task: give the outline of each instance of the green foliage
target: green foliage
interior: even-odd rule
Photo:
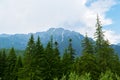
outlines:
[[[99,80],[120,80],[120,76],[119,76],[116,74],[112,72],[110,71],[112,70],[108,70],[104,73],[101,73]]]
[[[97,79],[99,75],[98,71],[97,73],[98,69],[98,65],[97,67],[95,56],[93,54],[89,54],[87,53],[83,55],[77,60],[77,63],[76,61],[74,68],[75,66],[74,70],[75,70],[77,74],[81,75],[86,73],[90,73],[92,75],[90,75],[93,79]]]
[[[86,73],[83,75],[81,75],[79,80],[92,80],[90,76],[90,73]]]
[[[82,46],[83,47],[82,54],[80,57],[81,58],[76,59],[76,61],[74,65],[74,70],[75,70],[77,74],[81,75],[86,73],[86,72],[91,74],[91,76],[93,79],[97,79],[97,78],[99,75],[98,71],[97,73],[98,67],[96,62],[96,58],[94,52],[94,47],[92,43],[87,36],[86,34],[86,37],[83,39]]]
[[[5,71],[7,66],[6,62],[8,61],[6,61],[7,59],[6,55],[5,50],[2,50],[0,53],[0,78],[3,79],[4,79],[5,73]]]
[[[35,51],[33,55],[33,60],[34,74],[34,78],[38,80],[41,79],[40,77],[42,73],[41,72],[41,66],[43,62],[42,63],[44,53],[44,49],[42,44],[41,43],[39,36],[35,44]]]
[[[5,80],[15,80],[15,76],[14,78],[15,74],[14,71],[17,59],[16,54],[13,47],[12,49],[11,47],[11,49],[8,55],[7,60],[7,64],[6,62],[7,66],[5,70],[5,78],[4,76]]]
[[[59,54],[60,54],[58,49],[58,45],[56,41],[55,43],[55,47],[54,49],[53,40],[51,36],[51,39],[48,43],[43,54],[42,55],[40,63],[40,68],[39,66],[40,70],[41,73],[40,76],[43,80],[49,80],[47,79],[52,80],[56,77],[58,77],[59,78],[61,74],[60,67],[60,58]]]
[[[80,80],[80,77],[74,73],[70,73],[69,76],[69,80]]]
[[[86,35],[82,42],[82,49],[83,47],[82,53],[84,54],[85,53],[94,54],[94,50],[92,42],[91,42],[87,36],[88,35]]]
[[[35,44],[33,35],[32,34],[29,40],[25,51],[24,60],[24,66],[22,70],[22,74],[23,72],[24,74],[23,78],[27,79],[26,78],[29,80],[33,79],[34,75],[34,71],[33,62],[33,56],[35,52],[35,48],[34,50],[35,46]]]
[[[69,39],[69,41],[68,52],[67,50],[68,54],[70,54],[71,61],[73,64],[75,57],[74,58],[75,55],[75,51],[72,46],[72,39]]]
[[[23,69],[23,65],[22,61],[21,56],[19,56],[16,63],[14,70],[15,76],[14,75],[15,79],[16,80],[20,79],[19,78],[19,72],[22,67]]]
[[[62,60],[62,65],[63,67],[62,68],[63,74],[66,74],[66,78],[68,79],[68,76],[70,73],[72,71],[75,58],[74,55],[75,57],[75,51],[72,46],[72,39],[69,39],[69,45],[67,49],[65,49],[64,54]]]
[[[68,79],[67,79],[65,75],[63,75],[63,76],[60,80],[91,80],[90,74],[89,73],[85,73],[85,74],[80,76],[78,75],[74,72],[73,73],[71,72],[68,77]],[[53,80],[58,80],[58,78],[56,78]]]
[[[66,80],[66,76],[64,74],[63,77],[59,80]]]
[[[67,53],[67,50],[65,50],[62,61],[62,67],[63,65],[62,69],[64,75],[65,74],[68,76],[70,73],[72,66],[70,54]]]
[[[100,80],[113,80],[113,73],[109,70],[104,73],[101,73]]]
[[[120,80],[120,76],[119,76],[116,74],[115,73],[116,80]]]
[[[96,51],[100,49],[101,47],[102,49],[102,46],[104,43],[103,44],[104,40],[104,35],[102,30],[102,26],[100,21],[98,15],[97,16],[96,29],[95,35],[96,43],[96,49],[95,47]]]
[[[45,52],[43,56],[43,59],[41,69],[41,74],[42,72],[41,77],[41,78],[45,80],[48,79],[52,80],[53,78],[53,73],[54,75],[53,70],[54,65],[53,67],[54,62],[53,49],[51,41],[50,43],[49,41],[45,50]],[[48,76],[45,76],[46,75]]]
[[[117,56],[114,51],[113,48],[112,49],[109,43],[109,41],[104,39],[104,34],[103,33],[101,24],[97,15],[96,31],[95,36],[96,39],[95,50],[96,55],[95,53],[96,56],[97,64],[99,67],[98,73],[99,72],[104,72],[109,69],[115,73],[119,74],[118,73],[118,71],[120,71],[119,67],[120,67],[119,58],[118,60]],[[115,66],[117,66],[118,64],[118,67],[115,68]]]

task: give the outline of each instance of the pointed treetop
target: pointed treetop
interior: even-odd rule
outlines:
[[[97,48],[101,48],[103,46],[101,45],[105,43],[103,43],[104,41],[104,32],[103,32],[101,23],[99,19],[99,18],[98,14],[97,16],[96,29],[95,35],[94,35],[96,40],[96,44]]]
[[[97,19],[96,28],[97,26],[102,27],[101,21],[99,19],[99,15],[97,13],[97,17],[96,21]]]

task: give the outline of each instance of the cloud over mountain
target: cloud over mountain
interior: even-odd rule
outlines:
[[[0,33],[25,33],[41,31],[47,30],[48,28],[55,27],[62,27],[66,29],[74,30],[81,33],[81,34],[85,34],[87,32],[89,33],[88,36],[93,37],[93,34],[95,30],[96,16],[98,13],[100,18],[100,19],[102,22],[103,26],[112,24],[112,20],[111,19],[106,17],[106,12],[110,10],[112,6],[113,6],[116,4],[116,0],[76,0],[1,0],[0,3],[0,29]],[[109,36],[108,34],[107,36]]]

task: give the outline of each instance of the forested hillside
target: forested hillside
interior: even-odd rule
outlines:
[[[97,18],[96,28],[95,37],[96,40],[94,44],[87,36],[87,33],[84,39],[82,41],[82,49],[81,56],[75,56],[76,54],[75,50],[73,47],[73,42],[72,44],[73,39],[71,38],[68,39],[68,47],[64,49],[62,57],[58,48],[60,44],[59,45],[57,41],[53,41],[53,36],[51,36],[49,41],[46,46],[47,47],[43,47],[43,45],[39,36],[38,36],[37,40],[35,40],[33,35],[32,34],[28,42],[25,50],[23,56],[19,55],[16,55],[17,53],[14,48],[12,48],[10,49],[8,54],[6,54],[5,50],[1,50],[0,55],[0,80],[120,80],[120,62],[119,57],[114,50],[110,45],[109,41],[104,39],[104,37],[105,37],[103,33],[101,24],[98,17]]]

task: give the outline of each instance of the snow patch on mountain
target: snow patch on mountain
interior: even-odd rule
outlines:
[[[64,31],[62,31],[62,38],[61,42],[65,41],[64,40]]]

